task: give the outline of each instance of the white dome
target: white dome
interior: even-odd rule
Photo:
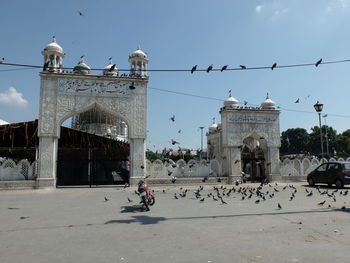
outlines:
[[[118,68],[115,66],[113,70],[111,72],[111,68],[114,64],[113,65],[111,58],[109,61],[109,64],[104,68],[103,73],[105,75],[113,75],[113,76],[117,75],[118,71]]]
[[[57,44],[56,40],[57,39],[53,38],[52,42],[47,45],[44,49],[44,51],[52,51],[56,52],[63,53],[63,50],[61,46]]]
[[[276,103],[272,100],[269,98],[268,93],[267,96],[265,100],[261,103],[261,108],[264,109],[274,109],[272,110],[276,109]]]
[[[143,52],[138,46],[137,50],[136,50],[129,56],[132,57],[137,57],[147,59],[147,56],[145,52]]]
[[[218,126],[219,125],[215,123],[215,118],[213,118],[213,123],[209,128],[209,132],[215,132],[217,130]]]
[[[224,102],[224,107],[235,108],[238,106],[238,100],[237,100],[233,97],[230,95],[229,96]]]

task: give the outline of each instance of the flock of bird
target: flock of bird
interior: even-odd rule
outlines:
[[[262,183],[258,186],[254,186],[237,182],[233,186],[229,185],[213,186],[209,188],[201,185],[194,190],[183,187],[174,190],[172,200],[191,199],[196,200],[200,203],[209,202],[216,202],[221,205],[226,205],[239,202],[246,202],[250,200],[257,205],[261,203],[274,201],[275,210],[281,210],[286,207],[292,202],[300,196],[307,198],[315,202],[315,207],[320,207],[335,208],[335,205],[340,197],[345,197],[350,196],[348,189],[323,189],[319,187],[310,188],[301,186],[297,187],[291,184],[280,185],[277,183]],[[163,190],[153,191],[154,193],[167,194],[170,189],[161,189]],[[345,202],[337,206],[344,210],[346,209]],[[128,197],[127,199],[130,204],[134,201]],[[285,198],[286,194],[290,198]],[[134,194],[138,194],[136,190]]]

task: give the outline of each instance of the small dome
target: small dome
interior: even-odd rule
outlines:
[[[147,59],[147,56],[145,52],[144,52],[138,47],[130,56],[130,58],[135,57],[137,57]]]
[[[237,108],[238,104],[238,100],[236,100],[233,96],[232,98],[231,93],[228,98],[224,101],[224,107],[227,108]]]
[[[262,102],[261,107],[262,109],[266,109],[275,110],[276,108],[276,103],[272,100],[270,99],[268,93],[266,99]]]
[[[91,70],[89,66],[85,63],[83,57],[82,60],[74,67],[73,72],[77,74],[90,74],[90,70]]]
[[[103,71],[103,75],[107,75],[116,76],[118,73],[118,69],[115,65],[115,64],[112,63],[112,59],[110,57],[109,62],[109,64],[105,67]],[[111,69],[113,66],[114,64],[114,68],[112,69]]]
[[[44,49],[44,51],[52,51],[56,52],[63,53],[63,50],[61,46],[57,44],[56,40],[57,39],[53,38],[52,42],[47,45]]]
[[[213,123],[209,128],[209,132],[215,132],[217,130],[218,126],[219,125],[215,123],[215,118],[213,118]]]

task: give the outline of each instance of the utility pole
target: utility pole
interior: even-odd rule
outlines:
[[[200,162],[202,158],[203,148],[203,131],[204,127],[202,126],[198,128],[202,129],[201,130],[201,148],[200,157],[199,155],[200,158]]]

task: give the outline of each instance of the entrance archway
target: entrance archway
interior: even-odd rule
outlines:
[[[38,172],[37,185],[39,188],[44,187],[55,187],[57,176],[57,166],[58,140],[60,136],[61,124],[67,119],[93,108],[98,108],[114,116],[120,116],[128,125],[128,140],[130,144],[130,184],[135,184],[139,179],[144,177],[145,159],[145,153],[147,98],[147,88],[148,78],[144,76],[131,76],[115,77],[91,75],[81,75],[65,73],[55,73],[46,71],[40,73],[41,79],[41,89],[38,134],[39,139]]]
[[[127,123],[118,116],[111,115],[99,108],[94,107],[65,121],[61,129],[61,136],[58,142],[57,175],[57,186],[85,186],[112,185],[129,183],[130,176],[129,165],[129,151]]]

